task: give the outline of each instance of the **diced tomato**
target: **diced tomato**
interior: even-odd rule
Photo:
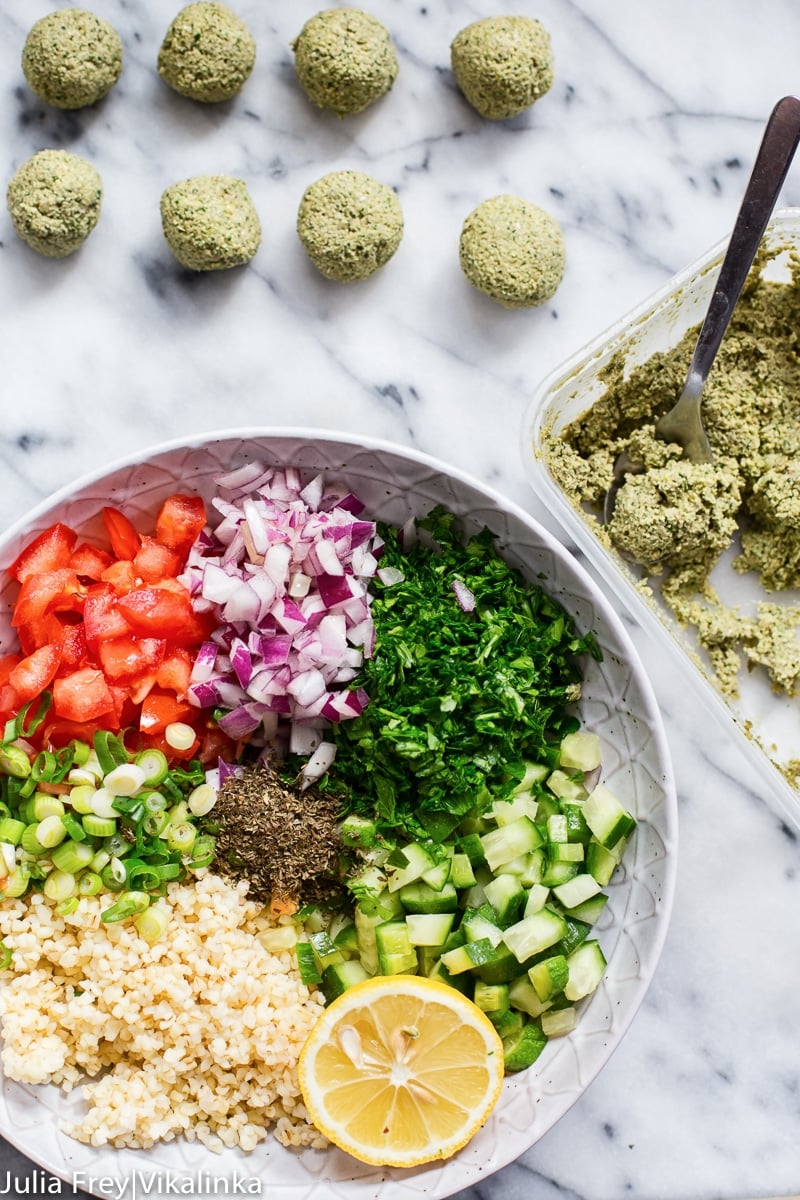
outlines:
[[[66,668],[70,670],[78,667],[84,660],[87,654],[87,646],[83,623],[69,623],[65,621],[62,625],[60,638],[61,656],[61,669]]]
[[[100,670],[87,666],[53,680],[53,709],[56,716],[68,721],[92,721],[101,716],[115,711],[115,698]]]
[[[140,542],[140,536],[132,522],[117,508],[107,506],[102,509],[102,518],[107,531],[113,552],[116,558],[126,560],[133,560],[138,550]]]
[[[138,638],[131,635],[100,641],[98,645],[98,657],[107,680],[117,682],[130,681],[145,673],[154,672],[164,658],[165,644],[164,639]]]
[[[139,582],[132,560],[118,560],[105,569],[101,577],[102,581],[108,584],[119,594],[123,594],[135,587]]]
[[[49,644],[60,644],[62,636],[62,626],[58,616],[54,613],[49,613],[38,619],[20,626],[17,631],[21,650],[23,655],[29,655],[35,650]]]
[[[89,587],[83,610],[84,628],[87,644],[92,646],[101,640],[126,636],[131,633],[131,627],[119,609],[117,596],[109,586],[102,583]]]
[[[21,660],[9,673],[8,682],[13,689],[20,704],[24,704],[41,694],[53,680],[60,663],[60,649],[53,645],[45,645]]]
[[[210,632],[214,619],[208,614],[197,614],[194,610],[188,595],[183,589],[179,591],[155,586],[137,588],[117,600],[118,610],[136,633],[145,636],[166,638],[174,645],[194,645],[202,641]]]
[[[150,735],[162,734],[167,726],[175,722],[191,723],[190,719],[199,717],[199,710],[185,701],[181,701],[171,694],[153,688],[145,698],[142,704],[139,725],[141,731]]]
[[[206,766],[216,766],[220,758],[227,762],[235,761],[236,753],[236,745],[219,727],[214,721],[206,720],[205,726],[200,733],[200,743],[194,752],[193,756],[199,759]]]
[[[204,502],[201,497],[179,494],[174,494],[166,499],[159,512],[156,521],[156,539],[164,546],[176,552],[184,559],[196,539],[202,531],[206,522],[206,514]]]
[[[76,532],[63,523],[55,523],[40,533],[21,552],[9,568],[9,573],[21,582],[32,575],[54,571],[69,566],[71,554],[77,538]]]
[[[153,538],[146,536],[142,536],[141,545],[133,561],[134,572],[146,583],[155,583],[166,577],[173,577],[179,573],[183,565],[183,558],[178,554]]]
[[[70,559],[69,566],[75,571],[78,576],[96,581],[100,580],[103,573],[113,562],[112,556],[104,550],[84,542],[79,544],[74,550]]]
[[[0,657],[0,686],[7,683],[12,669],[20,662],[20,656],[16,654],[9,654]]]
[[[75,572],[67,567],[57,570],[28,575],[23,582],[15,605],[12,623],[15,627],[31,623],[43,617],[47,612],[74,609],[78,608],[84,594],[84,590]]]
[[[159,687],[173,692],[181,699],[185,698],[191,682],[192,659],[188,651],[178,646],[166,654],[157,671],[156,681]]]

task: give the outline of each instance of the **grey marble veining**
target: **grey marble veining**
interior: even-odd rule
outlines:
[[[53,7],[42,0],[5,0],[0,10],[0,143],[6,179],[33,151],[58,145],[86,156],[103,174],[104,204],[100,224],[79,253],[61,262],[42,260],[17,239],[5,214],[0,219],[1,521],[8,524],[51,491],[119,454],[185,433],[251,423],[320,426],[381,436],[443,457],[504,491],[548,524],[525,484],[520,462],[520,420],[529,395],[542,376],[729,231],[769,110],[780,96],[800,89],[800,10],[794,0],[607,0],[471,1],[370,0],[368,7],[392,29],[402,61],[397,84],[380,105],[344,122],[311,108],[294,81],[290,42],[319,3],[236,0],[258,43],[257,66],[240,97],[225,106],[199,107],[168,92],[154,70],[158,44],[178,5],[151,0],[100,0],[89,6],[114,24],[125,42],[125,65],[119,85],[97,109],[72,115],[45,109],[25,87],[18,60],[29,24]],[[667,655],[633,629],[665,714],[680,789],[681,843],[677,902],[661,965],[640,1013],[617,1053],[574,1108],[522,1159],[463,1195],[463,1200],[730,1200],[800,1191],[800,1081],[796,997],[800,966],[799,835],[762,794],[760,779],[682,686]],[[567,276],[552,301],[536,311],[507,312],[469,288],[458,269],[460,223],[480,200],[508,190],[546,207],[562,223],[568,247]],[[343,287],[327,282],[308,264],[294,232],[297,205],[308,182],[341,166],[363,169],[396,188],[405,212],[405,238],[393,262],[364,284]],[[536,15],[553,34],[557,78],[551,93],[523,117],[496,125],[482,121],[462,100],[449,73],[449,42],[467,21],[499,11]],[[164,186],[200,173],[232,173],[246,179],[264,225],[264,246],[247,269],[207,277],[179,269],[163,241],[157,204]],[[0,1171],[23,1179],[24,1159],[3,1147]],[[800,164],[785,184],[781,204],[800,204]]]

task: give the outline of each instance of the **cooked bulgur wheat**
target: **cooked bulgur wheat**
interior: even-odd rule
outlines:
[[[56,1083],[68,1092],[80,1083],[89,1108],[80,1123],[65,1126],[65,1132],[85,1143],[142,1148],[181,1135],[218,1151],[230,1145],[251,1151],[270,1129],[283,1145],[324,1147],[327,1143],[309,1123],[298,1086],[297,1059],[308,1032],[322,1009],[323,999],[300,982],[291,953],[270,954],[258,940],[258,933],[273,926],[258,905],[245,899],[246,884],[234,886],[209,872],[192,884],[170,884],[167,899],[171,917],[163,938],[151,946],[128,924],[102,924],[98,915],[110,902],[109,896],[85,897],[73,914],[60,917],[41,895],[0,904],[0,935],[13,953],[12,968],[1,973],[2,1061],[6,1077],[28,1083]]]

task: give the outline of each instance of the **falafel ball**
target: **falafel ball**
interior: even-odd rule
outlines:
[[[11,179],[7,191],[7,206],[16,232],[22,240],[39,253],[52,258],[63,258],[77,250],[96,226],[100,213],[102,194],[102,179],[92,164],[77,155],[58,149],[47,149],[37,153],[23,163]]]
[[[479,20],[467,26],[457,34],[451,45],[451,65],[456,80],[466,99],[479,114],[488,120],[501,120],[520,115],[552,87],[554,75],[550,36],[538,19],[522,16],[498,16]]]
[[[22,69],[28,85],[39,98],[56,108],[70,110],[93,105],[107,94],[117,81],[121,73],[123,52],[122,42],[112,26],[88,10],[77,8],[65,8],[52,12],[36,22],[28,33],[22,53]]]
[[[561,229],[557,221],[543,209],[514,195],[501,195],[481,202],[466,219],[460,236],[459,253],[461,269],[472,285],[508,309],[541,305],[554,294],[563,277],[566,263],[566,247]]]
[[[183,266],[195,271],[212,271],[244,265],[254,257],[261,243],[261,224],[245,183],[232,176],[199,176],[176,182],[162,193],[160,208],[164,236],[174,255]]]
[[[297,222],[298,236],[310,260],[325,277],[338,282],[351,282],[367,278],[389,261],[396,251],[402,238],[404,223],[400,203],[393,189],[360,171],[341,170],[322,177],[306,189],[299,207]]]
[[[215,0],[199,0],[184,7],[170,24],[158,54],[158,71],[162,78],[173,90],[190,99],[203,103],[215,103],[231,99],[240,91],[253,70],[256,54],[256,44],[248,26],[230,7]]]
[[[358,113],[379,99],[391,89],[398,72],[398,59],[388,29],[372,15],[351,6],[322,10],[307,21],[292,45],[298,79],[309,100],[318,107],[332,111],[341,117],[348,114]]]

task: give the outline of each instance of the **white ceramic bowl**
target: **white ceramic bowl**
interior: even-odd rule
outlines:
[[[727,244],[727,238],[682,271],[636,309],[626,315],[543,380],[531,400],[522,425],[522,459],[533,490],[594,567],[607,587],[654,637],[669,647],[678,670],[757,770],[762,781],[795,824],[800,825],[800,793],[788,783],[780,768],[797,759],[797,700],[774,694],[763,672],[740,673],[740,697],[729,701],[716,689],[706,655],[692,633],[678,623],[656,593],[649,597],[637,586],[642,570],[603,544],[598,538],[599,517],[576,511],[548,470],[544,450],[545,442],[588,410],[607,389],[602,375],[611,359],[620,354],[628,365],[642,364],[652,355],[675,346],[685,333],[703,320]],[[745,606],[768,597],[754,580],[747,579],[731,568],[732,551],[727,553],[715,569],[715,584],[729,604]],[[800,209],[783,209],[775,214],[765,233],[765,246],[779,251],[789,247],[800,254]],[[797,606],[798,594],[768,594],[771,601]],[[780,272],[780,259],[770,270]]]
[[[551,1041],[533,1068],[507,1078],[502,1096],[489,1122],[465,1149],[449,1161],[409,1171],[378,1169],[360,1164],[338,1150],[291,1152],[269,1139],[249,1155],[234,1150],[217,1157],[198,1144],[174,1142],[145,1151],[96,1149],[74,1142],[59,1132],[59,1117],[82,1103],[77,1092],[67,1099],[54,1088],[26,1087],[6,1081],[0,1095],[0,1133],[40,1165],[70,1183],[78,1172],[82,1187],[102,1195],[101,1178],[152,1180],[159,1173],[190,1188],[204,1175],[214,1180],[259,1179],[260,1194],[275,1200],[305,1200],[314,1194],[335,1197],[444,1197],[485,1178],[531,1147],[571,1107],[611,1055],[637,1011],[656,968],[669,921],[676,870],[677,807],[670,762],[657,705],[635,651],[611,606],[575,560],[525,512],[446,464],[383,442],[346,440],[333,432],[289,429],[255,429],[206,434],[194,441],[167,444],[101,471],[54,495],[13,526],[0,541],[0,569],[9,564],[29,537],[58,519],[89,533],[99,532],[98,513],[110,501],[144,524],[171,490],[196,490],[208,500],[213,493],[213,476],[253,458],[343,477],[377,519],[399,524],[440,502],[462,517],[467,534],[488,526],[497,536],[502,554],[532,580],[540,581],[573,615],[580,630],[595,629],[604,654],[603,663],[589,662],[579,715],[602,739],[605,778],[636,816],[639,825],[610,890],[609,909],[597,931],[609,962],[604,983],[582,1010],[577,1030],[567,1038]],[[5,645],[11,636],[6,603],[0,604],[0,637]],[[7,580],[1,589],[4,603],[13,587]]]

